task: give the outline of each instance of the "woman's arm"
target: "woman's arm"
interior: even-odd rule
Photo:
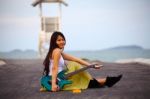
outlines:
[[[85,66],[91,65],[91,64],[81,59],[70,55],[63,52],[62,55],[65,60],[74,61],[79,63],[83,65],[87,65]]]
[[[58,69],[58,65],[60,57],[61,54],[60,49],[54,49],[53,52],[52,57],[53,61],[52,74],[52,91],[58,91],[58,87],[56,83],[57,79]]]

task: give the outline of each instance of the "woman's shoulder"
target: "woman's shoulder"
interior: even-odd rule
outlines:
[[[61,54],[62,52],[62,50],[58,48],[56,48],[53,50],[53,54]]]

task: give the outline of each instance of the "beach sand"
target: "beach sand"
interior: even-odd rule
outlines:
[[[49,92],[41,92],[39,91],[40,87],[40,83],[39,82],[42,75],[43,69],[42,60],[5,60],[6,64],[1,66],[0,67],[0,99],[150,99],[150,93],[149,95],[150,89],[150,66],[135,63],[133,64],[125,64],[107,63],[103,63],[104,65],[105,66],[98,70],[92,69],[88,70],[94,78],[95,77],[100,77],[113,76],[120,74],[123,74],[123,77],[120,82],[117,83],[117,84],[110,88],[102,88],[92,89],[82,90],[82,92],[77,94],[72,93],[72,91]]]

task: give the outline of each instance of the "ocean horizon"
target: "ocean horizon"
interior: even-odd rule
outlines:
[[[111,48],[107,49],[94,51],[63,51],[69,54],[83,59],[92,60],[98,60],[108,62],[113,62],[124,59],[134,59],[139,58],[150,59],[150,49],[143,49],[142,47],[136,46],[123,46],[119,47]],[[40,57],[39,58],[39,53],[37,51],[29,50],[24,51],[18,50],[14,50],[10,52],[0,52],[0,58],[3,59],[39,59]]]
[[[96,51],[70,51],[66,52],[77,57],[84,58],[82,59],[97,60],[109,62],[113,62],[124,59],[131,59],[142,58],[149,59],[150,57],[150,50],[139,50],[133,49],[135,50],[112,50]]]

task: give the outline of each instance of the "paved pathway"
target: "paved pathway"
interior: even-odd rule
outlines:
[[[39,92],[40,86],[39,82],[42,72],[42,61],[40,60],[6,60],[7,65],[0,66],[0,99],[150,99],[150,66],[143,65],[139,64],[123,64],[125,65],[110,63],[104,63],[104,67],[100,70],[98,70],[90,69],[89,72],[95,77],[106,77],[107,75],[112,76],[114,76],[119,74],[123,74],[123,77],[120,82],[117,83],[117,84],[110,88],[106,88],[92,89],[83,90],[80,94],[74,94],[70,91],[53,92]]]

